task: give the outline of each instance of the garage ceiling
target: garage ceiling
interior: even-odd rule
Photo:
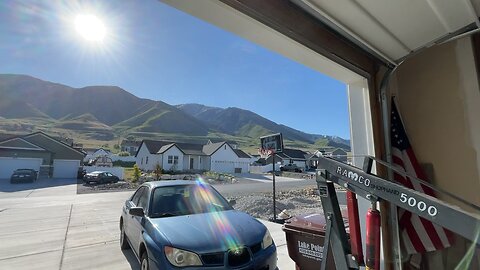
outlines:
[[[398,0],[338,0],[334,1],[328,0],[290,0],[343,35],[366,48],[375,54],[392,63],[397,63],[409,54],[443,39],[452,34],[456,34],[477,28],[480,8],[480,0]]]

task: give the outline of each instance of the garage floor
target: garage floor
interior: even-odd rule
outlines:
[[[32,184],[22,184],[14,185],[4,182],[0,182],[0,244],[0,269],[134,269],[138,269],[139,265],[131,251],[122,252],[118,245],[119,235],[118,222],[121,205],[132,192],[122,192],[76,195],[76,180],[42,180]],[[294,264],[287,255],[285,236],[279,224],[264,222],[269,229],[278,247],[280,269],[294,269]]]

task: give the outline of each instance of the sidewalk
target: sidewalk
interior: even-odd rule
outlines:
[[[259,219],[260,223],[261,222],[268,228],[277,248],[277,252],[278,260],[277,265],[279,270],[295,270],[295,264],[293,260],[289,257],[288,253],[285,233],[282,229],[283,225]]]

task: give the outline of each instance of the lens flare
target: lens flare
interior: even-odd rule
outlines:
[[[208,212],[210,212],[210,218],[207,220],[209,229],[211,230],[212,234],[216,236],[216,240],[222,242],[223,248],[228,250],[237,249],[241,246],[240,243],[241,240],[239,235],[228,219],[223,211],[219,211],[215,208],[215,204],[221,204],[218,200],[217,196],[214,196],[210,187],[201,181],[197,181],[197,189],[196,191],[198,195],[197,199],[207,202],[208,208],[209,206]]]

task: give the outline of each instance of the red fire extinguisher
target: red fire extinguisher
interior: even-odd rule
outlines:
[[[368,210],[366,218],[366,270],[380,270],[380,224],[381,226],[380,212],[376,208],[376,203],[372,203],[372,207]]]

